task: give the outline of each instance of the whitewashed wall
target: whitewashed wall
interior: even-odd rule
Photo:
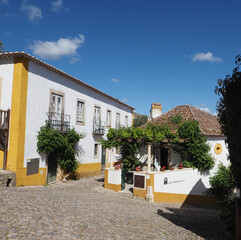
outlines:
[[[12,91],[13,79],[13,70],[14,68],[13,59],[1,59],[0,62],[0,78],[2,78],[2,88],[0,94],[0,109],[7,110],[7,109],[11,109]]]
[[[93,135],[93,126],[94,106],[96,105],[101,107],[101,121],[106,121],[106,115],[107,109],[111,111],[112,117],[111,124],[113,128],[115,127],[116,113],[120,113],[121,119],[121,124],[125,125],[125,116],[128,116],[129,126],[132,124],[132,109],[129,108],[93,90],[75,82],[65,77],[43,67],[30,61],[29,64],[29,72],[27,104],[26,134],[25,155],[25,160],[24,165],[26,168],[26,159],[40,157],[36,150],[36,136],[41,126],[45,124],[45,120],[47,120],[47,115],[45,114],[49,111],[50,97],[50,89],[64,93],[64,114],[70,115],[71,127],[74,127],[78,132],[87,134],[85,138],[80,140],[79,145],[78,159],[80,163],[96,163],[101,161],[101,147],[99,147],[99,153],[98,157],[94,157],[94,143],[99,141],[103,136]],[[85,125],[76,125],[76,111],[77,99],[85,101]],[[45,167],[46,165],[44,157],[43,156],[40,167]]]
[[[169,193],[182,194],[201,195],[204,195],[204,192],[210,187],[209,182],[209,174],[207,173],[200,173],[197,169],[187,168],[185,169],[179,170],[179,169],[171,171],[162,172],[154,174],[154,191],[157,192]],[[166,177],[167,181],[167,184],[164,184],[164,180]]]
[[[207,141],[210,146],[210,152],[211,156],[215,159],[215,169],[217,169],[218,165],[221,163],[226,166],[229,166],[230,164],[230,162],[228,158],[229,156],[229,152],[227,144],[225,143],[226,137],[209,137],[208,136]],[[222,147],[222,151],[219,155],[215,153],[214,149],[216,144],[220,144]]]

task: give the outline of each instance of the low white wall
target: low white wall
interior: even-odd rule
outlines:
[[[204,195],[204,191],[206,190],[210,187],[209,182],[209,174],[204,175],[200,173],[197,169],[188,168],[180,170],[178,168],[177,170],[154,173],[154,192],[172,193],[177,194],[183,194],[200,195]],[[167,184],[164,184],[164,179],[167,178]]]
[[[109,168],[108,173],[108,183],[111,184],[120,185],[121,183],[121,169],[117,170],[110,170]]]

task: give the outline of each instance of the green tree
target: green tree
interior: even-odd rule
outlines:
[[[231,163],[231,169],[236,182],[238,188],[241,189],[241,128],[241,74],[239,68],[241,61],[241,56],[238,55],[235,62],[237,66],[234,68],[232,76],[228,75],[226,77],[224,80],[220,79],[218,81],[218,85],[215,90],[215,92],[220,98],[218,102],[217,108],[219,120],[222,127],[223,133],[227,136],[227,140],[229,151],[229,155]]]
[[[56,154],[57,157],[58,155],[58,164],[67,172],[65,173],[70,173],[75,172],[78,166],[78,161],[76,158],[75,147],[81,138],[82,139],[86,135],[77,133],[75,129],[71,129],[66,132],[67,133],[62,134],[56,130],[51,128],[48,122],[45,125],[41,127],[39,133],[38,131],[37,140],[37,150],[40,154],[42,152],[46,154]]]
[[[139,127],[145,124],[148,120],[148,116],[144,115],[140,115],[142,116],[138,116],[134,118],[133,123],[133,127]]]
[[[2,42],[2,40],[0,40],[0,53],[4,52],[4,46]]]
[[[240,74],[241,55],[237,55],[235,61],[236,67],[235,67],[231,76],[228,74],[224,80],[220,79],[218,81],[218,86],[216,86],[215,92],[220,98],[217,105],[218,116],[221,124],[223,133],[227,136],[227,140],[229,151],[229,157],[231,164],[231,170],[233,174],[237,188],[241,189],[241,139],[240,141],[241,135],[241,72]],[[236,239],[241,239],[241,203],[240,198],[236,200],[236,214]],[[233,203],[232,207],[235,207],[235,204]]]

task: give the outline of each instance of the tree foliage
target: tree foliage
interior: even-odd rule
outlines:
[[[207,195],[213,195],[218,199],[216,203],[217,208],[220,210],[220,217],[222,222],[227,226],[227,230],[233,232],[234,234],[235,230],[235,219],[236,217],[235,198],[234,190],[235,186],[235,180],[231,171],[230,167],[225,167],[225,166],[221,164],[216,172],[213,177],[211,177],[209,181],[211,186],[207,191]]]
[[[235,67],[231,76],[228,74],[224,80],[220,79],[218,81],[218,86],[216,86],[215,93],[220,97],[217,106],[218,115],[220,123],[221,124],[223,133],[227,136],[227,140],[229,151],[229,155],[231,163],[231,169],[236,182],[238,188],[241,189],[241,128],[241,74],[239,69],[241,61],[241,56],[238,55],[235,62],[237,66]]]
[[[3,53],[4,51],[4,46],[2,42],[2,40],[0,40],[0,53]]]
[[[185,121],[180,125],[178,129],[178,133],[181,138],[186,140],[186,142],[183,146],[182,150],[179,152],[181,155],[183,159],[183,163],[184,167],[192,166],[197,168],[202,171],[208,170],[212,169],[215,163],[213,158],[209,155],[210,148],[211,147],[207,144],[206,139],[201,132],[201,130],[197,121]]]
[[[126,169],[132,170],[140,164],[140,163],[136,156],[142,146],[149,142],[161,142],[165,139],[168,139],[170,142],[178,144],[181,137],[187,140],[182,146],[180,153],[183,158],[184,167],[195,167],[202,171],[211,169],[214,165],[214,161],[212,157],[208,153],[210,148],[201,132],[198,122],[194,121],[182,122],[178,116],[177,119],[178,128],[176,132],[172,131],[170,126],[165,124],[157,126],[158,125],[149,124],[144,128],[132,128],[110,129],[107,135],[107,140],[102,140],[101,143],[105,148],[109,148],[113,147],[120,148],[121,159]]]
[[[140,115],[142,116],[138,116],[134,118],[133,123],[133,127],[139,127],[145,124],[148,120],[148,116],[144,115]]]
[[[82,134],[77,133],[74,129],[69,130],[67,133],[62,134],[56,130],[51,128],[49,124],[47,122],[45,125],[41,127],[39,133],[38,131],[37,140],[37,150],[39,153],[44,152],[44,153],[49,155],[51,154],[55,154],[58,159],[58,164],[68,173],[74,172],[77,168],[78,166],[78,162],[75,155],[75,147],[79,140],[85,136]]]

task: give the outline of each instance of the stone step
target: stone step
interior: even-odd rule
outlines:
[[[16,185],[16,173],[11,171],[7,170],[0,169],[0,187],[15,187]]]

